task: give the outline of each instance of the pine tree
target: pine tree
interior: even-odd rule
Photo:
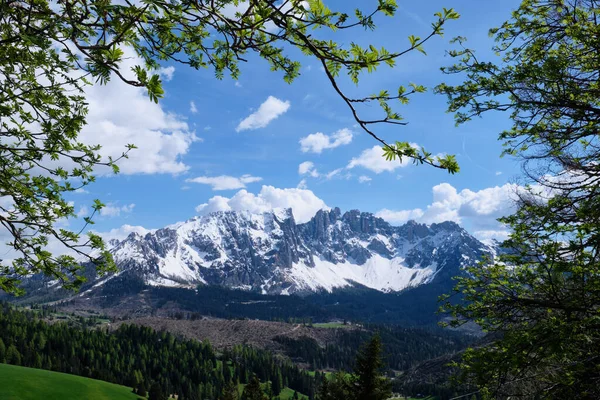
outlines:
[[[356,358],[354,373],[350,375],[343,372],[339,371],[328,378],[324,378],[318,394],[318,400],[384,400],[391,397],[391,383],[380,371],[383,366],[383,361],[381,357],[382,347],[380,337],[376,333],[368,343],[361,348]]]
[[[146,397],[147,393],[146,387],[143,381],[141,381],[141,382],[137,384],[135,393],[140,396],[145,397]]]
[[[6,353],[6,360],[8,364],[19,365],[21,365],[21,355],[17,348],[13,345],[10,345],[7,350]]]
[[[148,399],[151,400],[164,400],[167,398],[166,397],[161,386],[158,382],[154,382],[151,387],[149,391],[149,395]]]
[[[359,352],[356,359],[356,364],[353,376],[351,380],[352,391],[355,399],[366,400],[385,400],[391,396],[391,383],[385,376],[381,375],[381,369],[383,366],[383,361],[381,356],[382,348],[380,336],[376,333],[372,338]]]
[[[277,371],[273,379],[272,386],[271,385],[272,393],[274,396],[278,396],[281,392],[283,388],[283,384],[282,380],[281,371],[277,370]]]
[[[352,392],[348,374],[342,371],[339,371],[324,379],[317,396],[318,400],[350,400],[355,398]]]
[[[238,390],[236,385],[231,381],[223,388],[220,398],[220,400],[238,400]]]
[[[255,374],[250,381],[246,386],[242,394],[241,400],[265,400],[266,398],[261,387],[260,382]]]
[[[0,337],[0,363],[4,363],[5,362],[6,348],[6,347],[2,339]]]

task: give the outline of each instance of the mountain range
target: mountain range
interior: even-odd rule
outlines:
[[[410,221],[401,226],[394,226],[370,213],[354,210],[342,213],[338,207],[328,210],[320,210],[310,221],[300,224],[296,223],[291,209],[278,209],[262,214],[235,211],[215,212],[162,228],[143,235],[132,233],[124,240],[109,242],[120,272],[141,279],[149,286],[178,286],[217,285],[231,289],[240,289],[267,294],[307,294],[351,287],[365,287],[384,292],[397,292],[453,277],[460,274],[461,268],[495,252],[495,248],[479,241],[453,221],[427,225]],[[94,287],[100,286],[115,277],[111,276],[95,282]]]

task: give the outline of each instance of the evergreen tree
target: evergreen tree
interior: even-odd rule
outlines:
[[[246,385],[242,394],[241,400],[266,400],[266,396],[265,396],[258,377],[254,374],[249,383]]]
[[[5,361],[6,351],[6,347],[2,339],[0,337],[0,363],[4,363]]]
[[[274,396],[278,396],[281,392],[283,388],[283,383],[281,373],[280,371],[276,371],[274,378],[273,376],[273,381],[271,387],[272,393]]]
[[[17,348],[16,349],[15,345],[11,344],[8,348],[6,352],[6,362],[9,364],[17,365],[21,365],[21,355]]]
[[[381,340],[379,334],[375,334],[372,338],[359,352],[356,359],[354,374],[351,379],[352,394],[355,399],[366,400],[385,400],[391,396],[391,381],[381,374],[381,370],[383,366]]]
[[[150,388],[149,392],[148,393],[148,400],[166,400],[167,396],[164,394],[162,386],[158,382],[154,382]]]
[[[146,387],[143,381],[142,381],[138,383],[136,387],[135,393],[140,396],[145,397],[147,396],[147,392]]]
[[[221,395],[220,400],[238,400],[239,395],[237,386],[234,382],[230,381],[223,389]]]
[[[319,400],[383,400],[388,399],[391,395],[391,381],[381,374],[381,370],[383,366],[383,361],[381,357],[382,348],[380,336],[376,333],[369,342],[363,345],[356,358],[354,373],[349,374],[339,371],[328,378],[324,379],[319,391],[318,396]]]
[[[324,379],[318,393],[317,400],[350,400],[355,398],[353,393],[351,391],[351,383],[348,374],[342,371],[339,371]]]

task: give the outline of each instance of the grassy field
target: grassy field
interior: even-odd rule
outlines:
[[[287,400],[292,398],[295,391],[287,387],[283,389],[279,396],[279,398],[283,400]],[[308,397],[305,396],[299,393],[299,399],[304,400],[308,400]]]
[[[102,381],[56,372],[4,364],[0,364],[0,400],[79,400],[83,399],[98,400],[136,400],[140,398],[132,393],[132,389],[127,387],[113,384]]]
[[[339,328],[348,328],[351,326],[349,325],[344,325],[343,323],[339,322],[329,322],[327,323],[314,323],[313,326],[319,328],[332,328],[330,329]]]

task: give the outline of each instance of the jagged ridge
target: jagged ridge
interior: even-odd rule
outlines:
[[[163,228],[143,236],[133,233],[124,240],[114,244],[112,251],[122,273],[137,274],[150,284],[174,286],[179,285],[212,284],[276,294],[304,293],[357,285],[362,285],[381,291],[398,291],[430,282],[440,276],[448,277],[459,274],[461,265],[479,259],[485,253],[490,253],[492,249],[480,242],[455,223],[447,222],[428,226],[411,221],[397,228],[370,213],[353,210],[342,214],[339,208],[319,211],[308,223],[296,224],[291,209],[277,209],[272,212],[261,214],[231,211],[213,213]]]

